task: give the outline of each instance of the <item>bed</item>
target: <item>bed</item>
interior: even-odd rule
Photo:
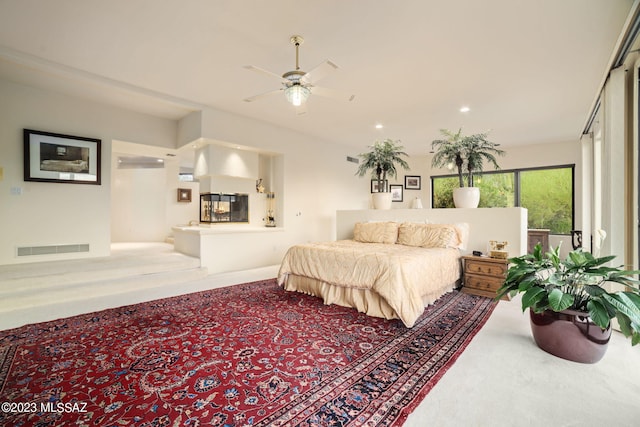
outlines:
[[[282,261],[278,275],[278,283],[287,290],[301,292],[323,298],[325,304],[335,304],[354,308],[369,315],[389,319],[399,319],[408,327],[412,327],[426,306],[456,287],[461,277],[461,251],[468,237],[468,224],[425,224],[385,222],[355,223],[353,239],[295,245],[288,250]]]

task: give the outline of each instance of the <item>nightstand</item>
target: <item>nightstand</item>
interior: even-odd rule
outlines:
[[[508,268],[508,260],[475,256],[463,256],[462,258],[464,263],[463,292],[493,298],[495,298],[497,290],[501,287],[504,282]],[[507,300],[509,299],[506,295],[503,299]]]

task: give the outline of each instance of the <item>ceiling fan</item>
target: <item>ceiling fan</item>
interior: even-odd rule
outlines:
[[[338,69],[336,64],[328,60],[326,60],[307,73],[302,71],[299,66],[299,46],[305,41],[300,35],[295,35],[290,37],[290,41],[295,47],[296,52],[295,65],[295,70],[289,71],[281,75],[269,71],[252,65],[245,66],[244,68],[258,72],[277,78],[281,82],[282,88],[243,99],[246,102],[252,102],[263,97],[277,93],[282,91],[289,102],[298,108],[305,103],[310,94],[337,99],[351,101],[355,98],[355,94],[346,96],[338,91],[324,88],[316,86],[315,83],[331,71]]]

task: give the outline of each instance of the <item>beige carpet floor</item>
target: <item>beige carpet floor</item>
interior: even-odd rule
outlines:
[[[486,324],[456,362],[407,421],[406,426],[534,426],[631,427],[640,425],[640,345],[632,347],[630,341],[618,332],[614,332],[607,352],[602,360],[594,364],[580,364],[555,357],[539,349],[531,336],[528,315],[522,313],[519,300],[500,302]]]

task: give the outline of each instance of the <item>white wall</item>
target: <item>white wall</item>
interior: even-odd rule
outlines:
[[[172,235],[171,228],[177,225],[188,224],[192,221],[198,221],[199,217],[199,186],[197,182],[176,182],[173,175],[167,175],[166,199],[167,213],[163,236]],[[192,197],[191,202],[178,202],[177,197],[178,188],[191,189]]]
[[[367,208],[370,197],[368,181],[355,176],[357,165],[346,161],[346,157],[367,149],[358,150],[298,133],[294,131],[226,112],[214,110],[205,110],[184,118],[179,125],[180,145],[192,144],[187,138],[198,137],[227,144],[238,145],[266,153],[278,153],[274,160],[274,175],[271,184],[279,207],[276,213],[276,224],[284,229],[277,245],[264,245],[256,238],[257,247],[265,246],[263,250],[283,254],[293,244],[306,241],[331,240],[335,238],[335,212],[340,209],[352,209]],[[242,248],[230,248],[241,252]]]
[[[191,221],[198,221],[199,203],[199,186],[197,182],[179,182],[179,166],[177,158],[165,159],[163,168],[157,168],[117,169],[117,163],[118,153],[114,153],[112,161],[111,218],[111,242],[154,242],[163,241],[172,234],[170,227],[187,224]],[[178,188],[190,189],[192,194],[192,202],[178,202],[177,194]]]
[[[111,202],[114,208],[111,214],[111,242],[138,242],[161,241],[167,236],[164,227],[166,220],[166,200],[165,196],[166,182],[166,169],[113,169],[114,176]]]
[[[139,211],[145,193],[156,180],[129,176],[129,187],[122,197],[138,197],[126,207],[119,207],[121,200],[111,200],[112,141],[122,141],[176,150],[178,135],[178,122],[149,116],[0,80],[0,167],[3,171],[0,187],[0,265],[6,264],[109,255],[111,239],[111,208],[135,211],[114,213],[114,217],[135,215],[135,222],[152,213]],[[275,195],[282,207],[276,214],[277,224],[285,228],[277,246],[264,247],[265,250],[283,253],[291,244],[304,241],[333,239],[335,235],[335,212],[339,209],[367,208],[370,195],[367,183],[365,191],[360,191],[364,181],[354,175],[357,166],[346,161],[346,155],[354,155],[355,150],[327,141],[316,139],[262,122],[218,111],[208,111],[207,136],[215,139],[257,147],[263,152],[279,153],[274,162],[283,173],[273,175],[274,184],[283,190]],[[22,167],[22,128],[97,138],[102,140],[102,186],[24,182]],[[91,249],[90,253],[15,258],[15,247],[89,242]],[[164,220],[148,220],[156,223],[153,230],[144,230],[145,239],[169,234],[171,225],[183,224],[194,216],[190,213],[167,210],[158,217],[167,216]],[[174,198],[177,187],[164,189],[167,203]],[[22,195],[11,195],[13,187],[22,189]],[[118,230],[115,240],[125,239],[123,230]],[[128,219],[118,225],[126,230]],[[256,238],[255,247],[262,248],[260,240]],[[241,254],[243,248],[228,248]],[[198,203],[196,191],[192,205]],[[164,232],[158,234],[156,227],[162,227]]]
[[[0,167],[3,171],[0,183],[0,265],[27,262],[108,255],[110,251],[110,235],[111,141],[116,139],[174,148],[178,125],[173,121],[136,113],[0,80]],[[102,139],[102,185],[68,184],[29,182],[23,181],[23,141],[22,132],[23,128]],[[87,242],[90,246],[90,253],[31,256],[16,258],[16,246],[32,246],[70,244]]]
[[[355,177],[357,166],[345,159],[367,150],[366,146],[356,149],[305,135],[266,123],[222,111],[208,110],[186,118],[179,123],[7,82],[0,80],[0,168],[4,169],[0,184],[0,264],[89,256],[108,255],[111,238],[111,214],[113,209],[120,209],[118,200],[111,200],[111,141],[122,141],[174,150],[196,136],[252,147],[263,153],[277,153],[273,182],[279,207],[276,216],[277,225],[284,228],[277,245],[264,246],[256,239],[256,248],[281,254],[293,243],[335,239],[337,210],[366,209],[370,207],[370,178]],[[27,128],[103,139],[102,186],[24,182],[22,176],[22,128]],[[578,142],[516,148],[510,148],[508,156],[499,162],[504,168],[541,166],[563,163],[579,163],[579,147]],[[404,203],[394,203],[393,208],[407,208],[415,196],[420,196],[426,208],[430,203],[430,155],[410,157],[410,171],[400,171],[399,177],[390,184],[404,184],[404,175],[421,175],[422,190],[404,190]],[[91,246],[90,254],[62,255],[17,259],[14,254],[16,245],[41,245],[88,242]],[[185,223],[193,217],[192,210],[183,205],[175,205],[171,210],[177,186],[168,181],[164,194],[165,204],[164,220],[157,220],[153,233],[164,236],[170,233],[170,226]],[[22,188],[22,195],[11,195],[11,187]],[[152,214],[139,212],[133,207],[137,219]],[[129,176],[130,184],[141,180]],[[243,248],[228,248],[240,254]],[[155,227],[164,227],[162,233],[156,231]],[[197,204],[197,192],[191,205]]]
[[[199,186],[197,182],[180,182],[179,173],[182,160],[177,150],[170,148],[112,140],[111,185],[111,242],[122,242],[163,241],[172,235],[171,228],[176,225],[183,225],[198,219],[199,203]],[[159,169],[117,169],[119,156],[144,156],[162,159],[164,167]],[[178,188],[191,189],[192,195],[192,202],[178,202],[177,194]]]

